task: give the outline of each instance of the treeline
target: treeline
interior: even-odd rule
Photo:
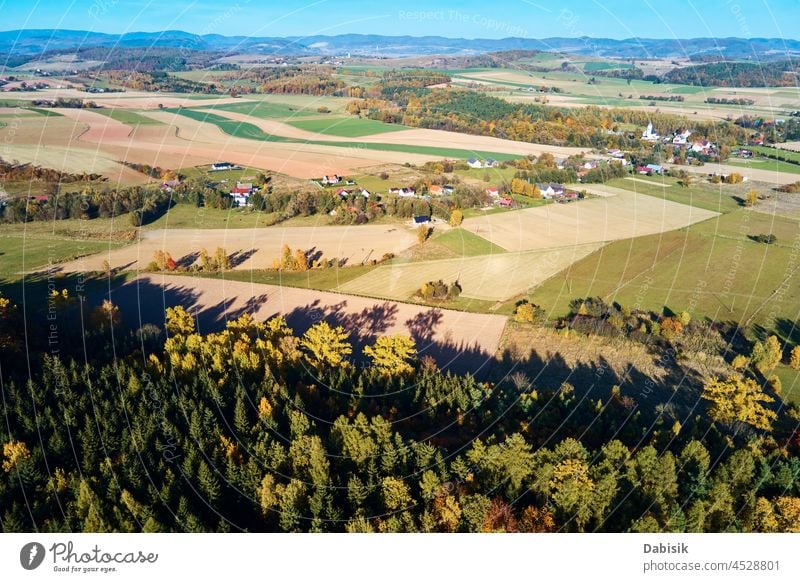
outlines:
[[[89,313],[83,324],[65,326],[82,311],[60,292],[53,305],[63,332],[60,357],[49,356],[45,333],[27,345],[30,361],[12,356],[23,349],[21,335],[3,335],[20,318],[7,303],[2,308],[4,416],[0,503],[4,532],[161,532],[165,531],[336,532],[800,532],[800,496],[796,406],[787,407],[763,429],[743,423],[711,422],[699,411],[674,420],[667,406],[658,416],[647,412],[644,396],[615,389],[606,394],[565,383],[553,390],[535,384],[522,372],[483,382],[471,376],[443,372],[416,350],[430,341],[424,321],[409,336],[367,337],[359,355],[344,329],[324,321],[296,334],[281,317],[258,323],[247,315],[229,321],[225,330],[205,335],[196,332],[194,316],[181,308],[167,309],[163,329],[150,324],[126,332],[123,312],[108,301]],[[717,386],[711,381],[703,393],[714,394]]]
[[[369,97],[348,103],[347,111],[389,123],[400,123],[411,126],[493,136],[525,142],[585,147],[635,149],[641,145],[639,133],[618,130],[619,125],[630,124],[644,127],[651,121],[658,132],[666,135],[681,127],[693,126],[698,138],[704,137],[719,144],[733,145],[747,140],[748,132],[728,121],[690,121],[678,115],[618,108],[610,109],[591,106],[579,108],[554,107],[532,104],[515,104],[502,99],[472,91],[384,85],[379,83],[368,88]]]
[[[201,83],[184,79],[171,75],[164,71],[153,71],[149,72],[134,70],[106,70],[97,77],[113,85],[117,85],[134,90],[153,92],[195,93],[206,94],[220,94],[225,92],[224,87],[219,87],[212,83]]]
[[[35,182],[58,183],[68,183],[94,181],[105,180],[106,178],[99,174],[89,173],[84,172],[80,174],[71,173],[26,163],[22,164],[14,162],[9,162],[0,157],[0,179],[4,182]]]
[[[332,69],[328,67],[268,67],[252,69],[235,74],[236,85],[234,90],[238,92],[251,92],[271,94],[319,95],[338,95],[356,97],[363,95],[363,90],[359,87],[348,87],[345,82],[332,76]]]
[[[654,101],[678,102],[682,102],[686,99],[680,95],[640,95],[639,99],[643,100]]]
[[[7,199],[5,204],[0,206],[0,221],[12,223],[21,222],[78,219],[108,218],[130,213],[132,225],[137,226],[147,223],[155,219],[168,209],[170,202],[170,195],[157,188],[132,186],[98,191],[92,188],[79,192],[54,192],[44,200],[24,197]]]
[[[668,82],[708,87],[794,87],[797,83],[797,67],[795,63],[790,61],[752,63],[746,62],[719,62],[672,69],[664,75],[664,80]]]
[[[195,50],[190,47],[175,48],[154,46],[142,47],[108,47],[98,46],[78,49],[77,56],[83,61],[103,61],[100,65],[91,68],[94,70],[121,70],[133,72],[181,71],[204,67],[221,57],[224,53],[199,50]]]
[[[712,104],[734,105],[738,105],[747,106],[752,105],[756,102],[754,100],[745,98],[727,98],[709,97],[705,99],[705,103]]]
[[[94,101],[87,101],[77,98],[66,98],[60,97],[54,100],[36,99],[31,101],[31,104],[36,107],[48,107],[71,108],[79,109],[84,108],[92,109],[98,107]]]

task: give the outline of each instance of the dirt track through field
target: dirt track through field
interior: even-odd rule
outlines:
[[[540,250],[631,238],[673,230],[714,217],[718,213],[621,189],[605,186],[596,190],[606,197],[579,201],[566,204],[554,204],[512,212],[502,213],[467,219],[463,224],[464,228],[510,251]]]
[[[234,319],[246,312],[261,320],[277,315],[284,315],[295,333],[302,333],[317,321],[324,320],[334,325],[341,325],[352,334],[350,338],[358,352],[363,345],[373,343],[379,335],[408,334],[415,338],[420,355],[431,355],[441,367],[476,373],[486,368],[497,351],[506,321],[505,317],[496,315],[467,313],[360,297],[286,287],[187,276],[145,275],[125,284],[111,293],[111,300],[119,306],[125,323],[136,328],[145,323],[154,323],[163,327],[165,308],[181,305],[196,314],[202,333],[223,327],[226,320]]]
[[[67,272],[104,270],[104,260],[114,269],[144,270],[151,261],[156,250],[168,252],[180,264],[191,265],[201,249],[205,249],[212,254],[217,247],[223,247],[232,256],[233,268],[242,270],[272,268],[274,259],[280,258],[283,244],[329,258],[347,259],[347,266],[359,264],[368,257],[380,259],[385,253],[399,253],[416,243],[416,234],[404,226],[368,225],[354,226],[296,227],[273,227],[250,229],[168,229],[141,231],[139,243],[93,255],[62,265],[62,269]]]

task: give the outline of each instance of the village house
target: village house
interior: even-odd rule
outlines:
[[[500,196],[500,192],[498,188],[496,187],[490,187],[486,189],[486,194],[492,197],[493,198],[499,198]]]
[[[648,173],[657,174],[663,174],[664,170],[664,169],[661,165],[655,164],[649,164],[645,166],[648,171]]]
[[[455,191],[455,187],[451,185],[444,185],[443,188],[443,193],[446,195],[452,195]]]
[[[508,208],[512,207],[513,205],[513,199],[509,197],[505,196],[505,197],[500,198],[497,200],[493,203],[501,207]]]
[[[334,185],[339,183],[343,180],[338,174],[334,174],[332,175],[326,175],[322,177],[321,182],[324,185]]]
[[[483,167],[486,168],[494,168],[499,166],[499,162],[493,159],[489,158],[487,158],[483,163]]]
[[[483,167],[483,165],[481,161],[473,158],[467,159],[467,163],[469,167],[474,169],[478,169]]]
[[[440,185],[431,185],[428,189],[428,193],[431,195],[436,196],[440,196],[444,194],[444,190],[442,186]]]
[[[699,141],[695,141],[690,148],[692,152],[698,153],[702,155],[709,155],[713,153],[716,148],[714,143],[707,140],[701,140]]]
[[[258,190],[252,183],[243,183],[237,182],[236,186],[231,189],[230,193],[233,198],[233,205],[236,207],[242,207],[250,205],[249,199],[252,194]]]
[[[691,130],[686,129],[679,132],[675,132],[672,141],[673,145],[686,145],[688,139],[692,132]]]
[[[537,183],[536,186],[540,192],[543,198],[548,199],[564,195],[566,189],[563,185],[556,183]]]
[[[217,162],[211,164],[211,171],[224,171],[229,170],[238,169],[238,166],[228,162]]]
[[[390,188],[389,192],[392,194],[395,194],[401,197],[415,197],[416,193],[415,189],[410,187],[402,187],[398,188]]]

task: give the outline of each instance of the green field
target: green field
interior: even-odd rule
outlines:
[[[313,269],[303,273],[295,272],[284,272],[273,270],[251,270],[229,271],[223,274],[198,274],[199,276],[263,284],[267,284],[325,291],[333,291],[340,285],[365,274],[377,267],[370,265],[358,265],[358,266],[324,269]]]
[[[227,209],[205,208],[183,203],[172,206],[164,215],[142,228],[151,229],[167,228],[176,229],[189,229],[193,228],[208,229],[226,228],[230,229],[251,228],[259,228],[274,225],[279,215],[274,213],[255,212],[251,210],[237,208]]]
[[[122,123],[133,126],[144,125],[163,125],[163,123],[157,120],[141,115],[140,114],[130,110],[117,108],[98,108],[92,110],[98,113],[102,114]]]
[[[792,258],[792,246],[798,235],[798,221],[740,209],[681,230],[614,242],[574,264],[546,282],[531,293],[531,299],[556,316],[565,314],[570,300],[577,297],[598,296],[627,305],[661,312],[664,306],[676,311],[686,310],[696,317],[706,317],[714,320],[757,323],[772,330],[780,320],[795,321],[800,313],[800,270],[796,270]],[[775,234],[778,240],[773,246],[755,242],[747,235]]]
[[[778,173],[800,174],[800,164],[771,159],[764,157],[759,157],[750,160],[737,158],[731,158],[726,162],[734,165],[748,167],[752,167],[756,169],[771,171]]]
[[[601,61],[591,61],[583,63],[583,69],[585,72],[602,71],[618,69],[629,69],[633,68],[633,65],[629,63]]]
[[[444,232],[439,235],[434,237],[432,241],[444,246],[454,252],[458,255],[466,257],[493,254],[497,254],[506,252],[504,249],[477,235],[469,231],[460,228],[456,228]]]
[[[91,240],[72,240],[54,235],[44,235],[40,233],[35,233],[28,235],[0,235],[0,280],[11,281],[19,279],[23,273],[40,270],[49,266],[112,248],[119,248],[123,243]]]
[[[44,108],[30,107],[25,107],[24,109],[38,114],[47,117],[64,117],[61,113],[48,109]]]
[[[608,181],[608,185],[652,196],[717,212],[724,213],[730,212],[740,207],[739,203],[730,192],[730,186],[722,184],[699,183],[686,188],[679,185],[677,179],[664,176],[636,176],[636,179],[621,178]]]
[[[334,118],[324,117],[316,119],[288,121],[289,124],[297,128],[321,134],[345,137],[357,137],[404,130],[410,128],[397,124],[389,124],[374,120],[351,117],[343,118]]]
[[[521,156],[492,152],[466,150],[455,148],[445,148],[422,146],[416,146],[409,144],[390,144],[378,143],[326,141],[320,140],[298,140],[269,134],[252,124],[228,119],[208,112],[186,108],[179,108],[167,110],[196,120],[214,124],[224,132],[235,137],[263,141],[285,143],[306,143],[336,147],[357,148],[430,155],[458,159],[468,159],[476,156],[481,157],[491,157],[499,161],[515,159]]]
[[[749,148],[760,154],[775,155],[781,156],[787,160],[800,165],[800,152],[789,150],[763,146],[754,146]]]

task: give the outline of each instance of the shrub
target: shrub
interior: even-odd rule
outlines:
[[[545,310],[541,307],[526,300],[523,300],[519,302],[518,301],[514,314],[515,321],[522,323],[531,323],[538,322],[544,319],[545,314]]]
[[[795,370],[800,370],[800,345],[793,347],[790,353],[790,357],[789,362],[790,367]]]
[[[741,371],[747,367],[748,363],[748,358],[741,354],[737,354],[731,362],[731,366],[734,370]]]

